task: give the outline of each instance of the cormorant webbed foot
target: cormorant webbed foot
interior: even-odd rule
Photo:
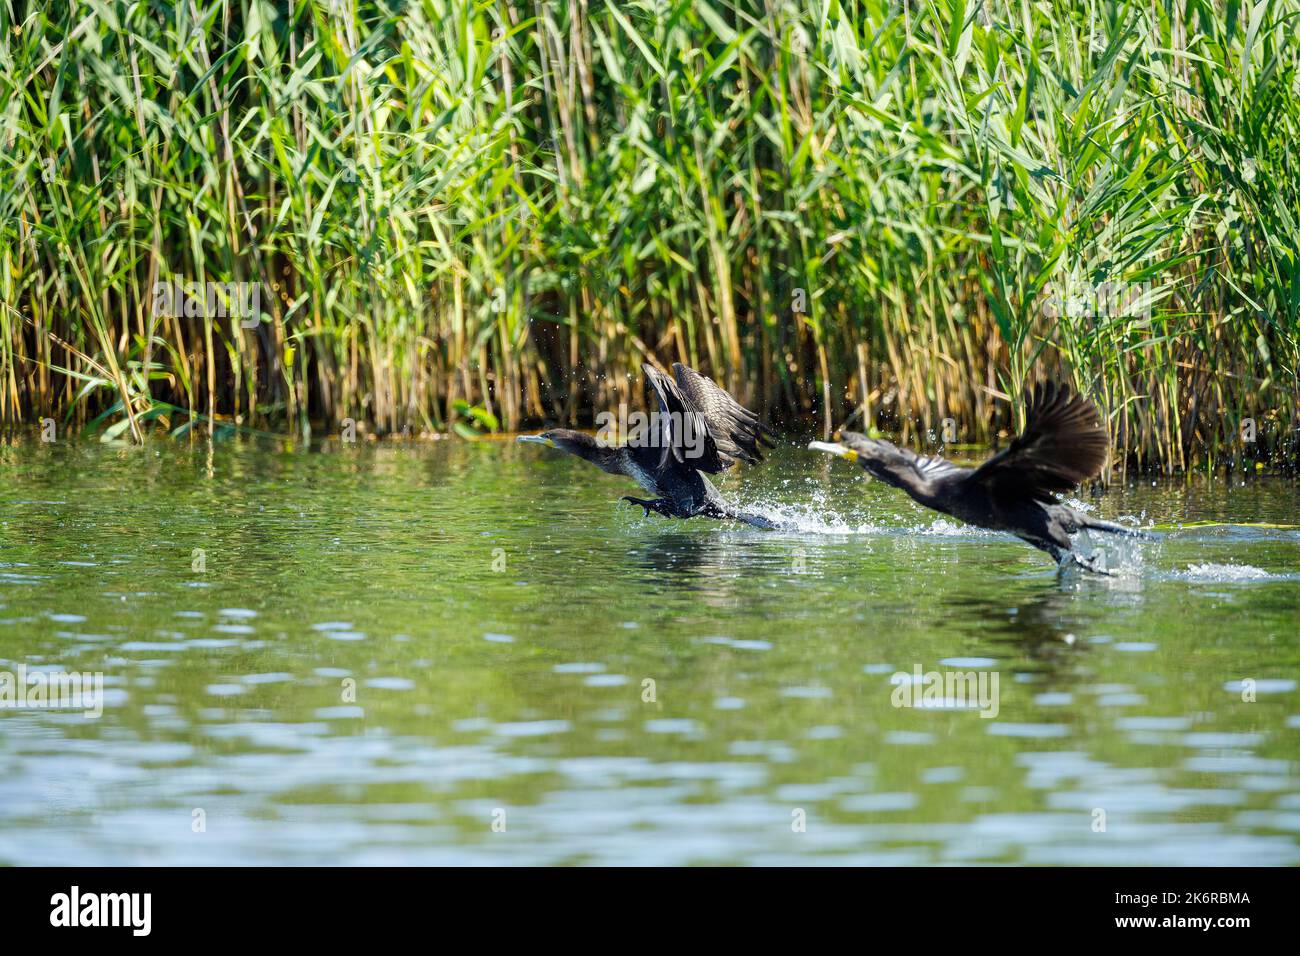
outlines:
[[[764,516],[742,511],[733,511],[722,516],[722,517],[741,522],[755,528],[759,528],[765,530],[776,530],[778,525]]]
[[[665,517],[673,517],[670,507],[670,503],[664,499],[641,499],[630,496],[623,496],[621,500],[640,506],[644,509],[644,517],[648,517],[652,510],[660,514]]]
[[[1084,557],[1073,551],[1062,551],[1057,559],[1061,571],[1072,565],[1092,573],[1108,576],[1114,576],[1116,572],[1105,567],[1103,561],[1103,552],[1095,552],[1090,556]]]

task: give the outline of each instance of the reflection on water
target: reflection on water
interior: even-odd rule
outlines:
[[[725,478],[724,491],[801,529],[776,534],[707,521],[671,522],[618,502],[626,483],[542,450],[494,442],[302,452],[246,445],[120,451],[87,444],[0,447],[0,671],[102,672],[103,718],[36,708],[0,710],[0,863],[470,862],[1223,864],[1300,862],[1300,640],[1300,532],[1286,526],[1299,514],[1296,485],[1267,480],[1132,484],[1087,501],[1104,516],[1158,529],[1149,543],[1095,538],[1117,576],[1057,575],[1046,557],[1013,539],[946,522],[843,464],[785,449],[767,466]],[[918,670],[1000,677],[997,718],[960,706],[895,708],[893,674]]]

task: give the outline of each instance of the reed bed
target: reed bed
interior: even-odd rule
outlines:
[[[305,435],[351,427],[380,434],[513,429],[542,422],[582,424],[619,402],[639,404],[639,363],[690,362],[790,429],[824,432],[847,419],[917,442],[994,442],[1018,424],[1005,398],[1045,374],[1064,374],[1099,399],[1126,465],[1171,471],[1272,456],[1295,460],[1300,336],[1300,1],[884,0],[478,0],[202,0],[31,5],[0,0],[0,421],[93,426],[115,441],[253,427]],[[263,293],[255,322],[157,308],[157,283],[256,283]]]

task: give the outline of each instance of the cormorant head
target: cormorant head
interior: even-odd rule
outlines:
[[[859,441],[853,443],[873,441],[864,436],[851,432],[845,433],[837,431],[834,435],[835,442],[829,442],[813,441],[808,444],[807,449],[828,453],[843,458],[851,463],[858,461],[861,456],[861,452],[857,447],[853,447],[845,440],[846,436]]]
[[[836,432],[834,436],[836,441],[832,443],[815,441],[808,444],[809,449],[833,454],[852,463],[859,463],[868,474],[880,478],[886,478],[886,467],[899,455],[898,448],[890,442],[880,439],[874,439],[860,433],[852,432]]]
[[[868,475],[893,486],[905,489],[915,498],[920,494],[929,494],[929,478],[923,473],[926,463],[933,460],[919,458],[884,439],[875,439],[859,433],[845,431],[836,433],[836,444],[815,442],[809,444],[810,449],[828,452],[861,465]]]
[[[606,470],[612,470],[616,449],[589,434],[568,429],[551,429],[536,435],[521,435],[517,437],[517,442],[542,444],[553,447],[589,461]]]

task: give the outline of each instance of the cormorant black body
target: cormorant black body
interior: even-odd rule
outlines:
[[[1026,426],[1004,451],[976,469],[961,467],[939,456],[924,457],[886,441],[851,432],[840,433],[838,444],[814,442],[808,447],[859,462],[870,475],[901,489],[924,506],[978,527],[1008,532],[1049,553],[1060,564],[1071,561],[1091,571],[1103,572],[1095,557],[1085,558],[1076,553],[1070,536],[1084,529],[1141,537],[1141,532],[1091,517],[1060,502],[1055,494],[1068,492],[1099,473],[1108,455],[1109,439],[1093,403],[1064,384],[1045,383],[1026,393]]]
[[[519,441],[547,444],[586,460],[609,473],[630,477],[653,496],[650,500],[626,496],[622,499],[667,517],[685,519],[700,516],[741,521],[762,528],[776,527],[768,518],[739,510],[722,496],[705,475],[720,473],[739,461],[755,464],[762,462],[762,446],[772,447],[771,434],[755,414],[744,408],[709,378],[678,362],[671,378],[648,364],[642,366],[652,407],[652,426],[617,447],[586,433],[565,429],[552,429],[535,436],[520,436]]]

